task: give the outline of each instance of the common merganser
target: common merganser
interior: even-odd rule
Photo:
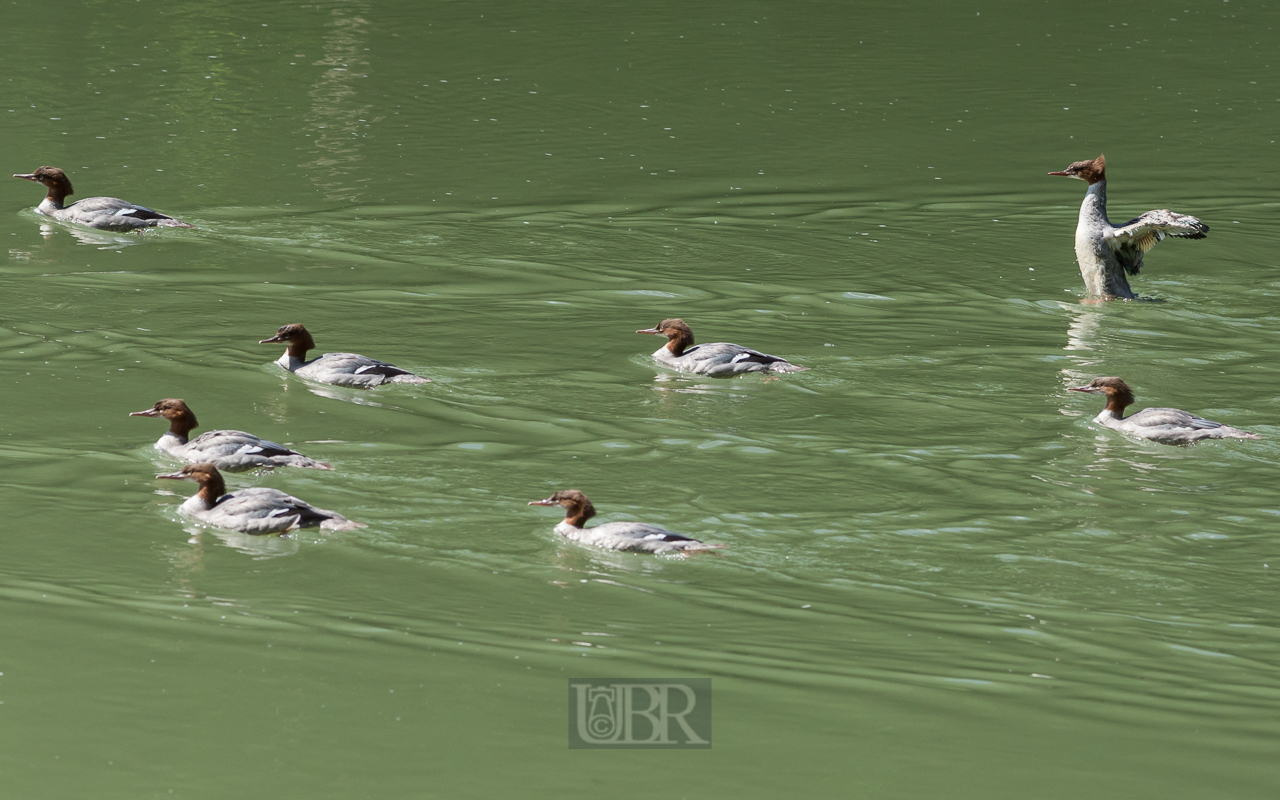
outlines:
[[[1134,394],[1125,381],[1117,377],[1098,377],[1085,386],[1068,387],[1070,391],[1105,394],[1107,401],[1103,411],[1096,416],[1094,421],[1107,427],[1142,438],[1168,444],[1191,444],[1204,439],[1236,438],[1241,439],[1261,439],[1260,435],[1199,417],[1182,410],[1170,408],[1146,408],[1127,417],[1123,416],[1124,410],[1134,402]]]
[[[187,479],[197,481],[200,490],[179,507],[182,513],[215,526],[252,534],[261,534],[283,532],[305,527],[318,527],[329,530],[352,530],[368,526],[349,520],[336,512],[316,507],[276,489],[263,487],[244,488],[227,494],[225,482],[215,465],[210,463],[188,464],[178,472],[156,475],[161,479]]]
[[[275,362],[285,369],[306,378],[329,384],[361,388],[371,388],[387,383],[421,384],[431,380],[390,364],[352,353],[327,353],[308,361],[304,360],[308,351],[315,348],[314,340],[308,330],[301,324],[289,324],[279,328],[275,336],[259,341],[260,344],[285,342],[288,346],[283,356]]]
[[[1123,298],[1136,300],[1125,275],[1137,275],[1142,267],[1145,253],[1167,236],[1202,240],[1210,229],[1197,218],[1162,209],[1149,211],[1123,225],[1116,226],[1109,221],[1106,212],[1106,198],[1105,155],[1100,155],[1096,160],[1075,162],[1062,171],[1047,173],[1052,176],[1064,176],[1088,181],[1089,186],[1080,210],[1075,240],[1077,259],[1089,295],[1101,299]]]
[[[42,165],[35,172],[27,174],[13,174],[14,178],[20,178],[43,184],[47,189],[47,196],[36,208],[37,212],[62,221],[75,223],[98,229],[121,231],[130,231],[148,227],[166,227],[189,228],[194,226],[148,208],[110,197],[91,197],[64,207],[63,202],[66,197],[73,194],[72,184],[61,169]]]
[[[555,527],[555,532],[573,541],[613,550],[649,552],[661,554],[672,552],[720,549],[725,545],[704,542],[645,523],[626,521],[611,522],[584,529],[583,524],[596,514],[593,503],[579,490],[562,490],[543,500],[529,502],[528,505],[551,506],[559,505],[566,509],[566,518]]]
[[[129,416],[162,417],[170,422],[170,429],[153,445],[159,450],[189,463],[212,463],[221,470],[236,471],[284,466],[331,470],[330,464],[313,460],[282,445],[236,430],[214,430],[202,434],[192,441],[188,440],[188,433],[199,425],[194,414],[182,399],[171,398],[158,401],[151,409],[130,413]]]
[[[747,372],[767,371],[778,372],[795,372],[809,369],[791,363],[782,358],[729,343],[719,342],[695,346],[692,331],[682,319],[666,319],[649,329],[637,330],[636,333],[668,336],[668,343],[654,353],[653,358],[660,364],[680,371],[717,377],[725,377]]]

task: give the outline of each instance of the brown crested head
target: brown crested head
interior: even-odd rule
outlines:
[[[314,340],[304,325],[296,323],[280,326],[275,335],[267,339],[260,340],[259,344],[272,343],[286,343],[290,345],[290,349],[299,348],[305,351],[315,348]]]
[[[668,338],[667,348],[674,354],[678,356],[682,354],[685,349],[692,346],[695,342],[691,329],[682,319],[674,318],[672,319],[665,319],[652,328],[648,329],[637,330],[636,333],[663,335]]]
[[[1075,178],[1087,181],[1090,185],[1105,180],[1105,155],[1101,155],[1093,160],[1075,162],[1062,171],[1047,173],[1052,176],[1063,176]]]
[[[1133,404],[1135,399],[1133,391],[1124,380],[1118,377],[1111,376],[1094,378],[1087,385],[1076,387],[1067,387],[1072,391],[1104,394],[1107,399],[1107,408],[1120,413],[1125,408]]]
[[[157,401],[152,408],[136,412],[131,412],[129,416],[161,417],[172,422],[181,421],[189,424],[189,428],[198,427],[198,423],[194,414],[183,399],[170,398]]]
[[[224,480],[216,466],[211,463],[196,463],[186,465],[180,471],[164,474],[157,474],[157,478],[162,479],[195,480],[200,486],[200,493],[208,496],[211,503],[226,492]]]
[[[545,500],[531,501],[528,505],[536,505],[551,506],[558,505],[566,509],[566,521],[575,526],[580,527],[589,519],[595,516],[596,512],[593,505],[587,496],[579,490],[562,490],[555,493]]]
[[[74,194],[71,182],[63,170],[55,167],[42,166],[32,173],[24,174],[14,174],[13,177],[20,178],[43,184],[49,191],[49,196],[55,196],[59,199]]]

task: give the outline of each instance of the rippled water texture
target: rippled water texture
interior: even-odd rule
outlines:
[[[0,771],[12,797],[866,797],[887,798],[1272,797],[1278,780],[1280,354],[1276,309],[1278,48],[1275,8],[1260,3],[808,4],[20,2],[0,9],[5,171],[62,166],[83,198],[106,193],[148,205],[197,225],[130,236],[71,229],[35,215],[39,186],[5,178],[0,463]],[[175,463],[151,449],[164,424],[126,415],[167,397],[184,397],[206,429],[236,428],[290,444],[336,469],[231,475],[230,486],[274,486],[369,525],[361,531],[256,538],[199,527],[176,513],[194,485],[153,479]],[[712,750],[604,753],[566,749],[566,678],[711,677],[716,695]],[[1105,151],[1113,219],[1167,207],[1210,224],[1209,239],[1159,244],[1133,288],[1156,302],[1086,304],[1071,244],[1084,185],[1044,174]],[[555,510],[525,505],[564,487],[587,491],[606,520],[640,519],[729,546],[721,553],[680,560],[594,551],[557,538]],[[1179,448],[1133,441],[1091,423],[1101,401],[1064,388],[1097,375],[1123,375],[1144,405],[1182,407],[1265,436]],[[667,317],[684,317],[700,341],[738,341],[811,368],[776,380],[687,378],[652,365],[657,339],[632,333]],[[280,346],[256,344],[290,321],[306,323],[322,350],[360,352],[429,375],[434,383],[364,391],[314,385],[275,368]]]

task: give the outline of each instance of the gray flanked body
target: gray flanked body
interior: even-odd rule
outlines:
[[[1106,182],[1102,181],[1089,187],[1080,210],[1075,237],[1075,251],[1088,296],[1134,298],[1133,294],[1117,254],[1107,243],[1107,236],[1112,227],[1106,216]]]
[[[784,372],[799,371],[805,369],[780,358],[731,343],[717,342],[692,346],[679,356],[674,356],[665,345],[653,354],[654,360],[661,365],[683,372],[707,375],[713,377],[727,377],[748,372],[759,372],[763,371]]]
[[[1206,439],[1236,438],[1241,439],[1260,439],[1259,435],[1196,416],[1180,409],[1166,408],[1149,408],[1124,417],[1124,410],[1133,404],[1135,398],[1131,388],[1120,377],[1096,377],[1087,385],[1067,388],[1072,391],[1106,395],[1104,410],[1093,419],[1097,423],[1133,436],[1165,444],[1186,445]]]
[[[216,430],[207,432],[190,441],[171,432],[166,432],[155,444],[156,449],[189,463],[212,463],[223,471],[236,472],[262,468],[295,467],[327,470],[332,468],[327,464],[313,460],[284,446],[241,431],[231,430]]]
[[[183,227],[188,228],[192,226],[145,207],[112,197],[93,197],[76,202],[68,206],[61,206],[47,198],[36,208],[37,212],[62,221],[74,223],[97,229],[126,232],[151,227]]]
[[[1195,239],[1204,239],[1210,228],[1196,218],[1162,209],[1149,211],[1123,225],[1113,225],[1107,217],[1106,201],[1105,157],[1100,155],[1097,159],[1074,163],[1065,170],[1048,174],[1077,178],[1088,182],[1089,186],[1080,209],[1075,237],[1075,251],[1088,296],[1104,299],[1116,298],[1137,299],[1127,280],[1127,275],[1137,275],[1142,267],[1145,254],[1157,243],[1168,236]]]
[[[336,512],[316,507],[274,488],[252,487],[222,495],[211,505],[199,494],[192,496],[179,507],[182,513],[214,526],[251,534],[279,533],[306,527],[318,527],[334,530],[344,530],[363,526],[352,522]]]
[[[708,545],[695,539],[650,524],[626,521],[610,522],[588,528],[576,527],[562,520],[555,528],[555,532],[572,541],[612,550],[646,552],[659,554],[689,550],[707,549]]]
[[[406,383],[415,384],[429,382],[429,380],[388,363],[351,353],[327,353],[309,361],[294,358],[287,352],[275,362],[285,369],[305,378],[334,385],[362,388],[372,388],[387,383]]]
[[[1126,417],[1120,417],[1106,408],[1094,418],[1095,422],[1121,432],[1161,443],[1185,445],[1208,439],[1223,439],[1227,438],[1256,439],[1261,438],[1256,434],[1199,417],[1179,409],[1167,408],[1147,408]]]

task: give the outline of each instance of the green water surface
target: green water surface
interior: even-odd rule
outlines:
[[[82,197],[111,194],[160,209],[197,226],[128,236],[73,229],[34,214],[40,187],[4,179],[0,281],[0,795],[17,798],[440,797],[1274,798],[1280,774],[1280,615],[1274,602],[1280,565],[1280,323],[1277,8],[1262,2],[821,3],[205,2],[18,1],[0,8],[0,127],[8,173],[62,166]],[[126,416],[168,396],[185,398],[207,430],[232,427],[291,444],[336,469],[232,475],[230,487],[273,486],[368,524],[365,530],[255,538],[195,525],[176,510],[195,486],[153,479],[176,463],[151,448],[164,425]],[[711,677],[716,715],[712,749],[602,752],[566,749],[567,678]],[[1071,245],[1083,184],[1044,175],[1105,151],[1114,219],[1166,207],[1204,219],[1210,238],[1158,245],[1133,288],[1160,303],[1086,304]],[[723,554],[674,560],[586,549],[555,536],[556,510],[525,505],[564,487],[587,491],[605,520],[640,519],[728,546]],[[1131,440],[1093,424],[1100,400],[1064,389],[1098,375],[1122,375],[1145,404],[1186,408],[1265,437],[1179,448]],[[653,366],[655,340],[632,332],[677,315],[704,341],[738,341],[811,368],[776,380],[686,378]],[[279,371],[264,339],[289,322],[305,322],[322,350],[360,352],[429,375],[434,383],[364,391],[314,385]]]

